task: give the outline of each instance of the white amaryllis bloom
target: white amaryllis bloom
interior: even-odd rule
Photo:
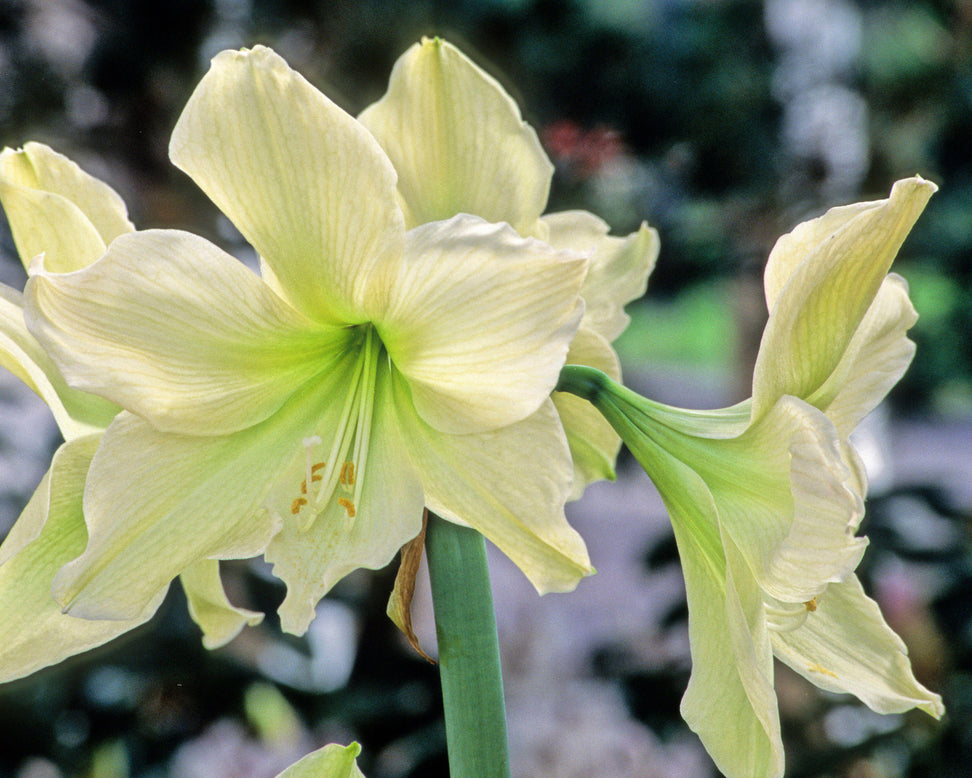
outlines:
[[[630,322],[623,305],[643,295],[659,249],[658,234],[646,225],[625,238],[609,236],[607,223],[586,211],[571,211],[544,216],[554,169],[531,126],[524,122],[516,103],[499,84],[452,45],[440,39],[425,39],[402,55],[393,68],[387,93],[358,117],[375,136],[398,172],[398,195],[408,228],[469,212],[492,222],[508,222],[522,235],[536,237],[554,246],[593,254],[581,294],[587,307],[566,362],[593,366],[620,381],[620,364],[611,344]],[[610,426],[585,402],[569,394],[555,393],[553,398],[569,440],[575,471],[572,497],[579,497],[587,483],[614,476],[614,463],[621,442]]]
[[[5,636],[0,646],[0,682],[15,679],[105,642],[145,622],[155,613],[168,587],[161,587],[138,613],[124,620],[85,620],[63,613],[50,592],[56,571],[83,552],[87,538],[82,508],[82,496],[89,464],[104,431],[120,409],[103,398],[70,388],[47,354],[25,327],[21,293],[0,285],[0,363],[19,377],[49,405],[65,441],[55,453],[49,470],[0,548],[0,631]],[[76,164],[42,144],[29,143],[21,150],[5,149],[0,155],[0,203],[5,211],[21,258],[26,267],[34,257],[42,254],[52,272],[82,269],[100,257],[114,238],[133,230],[120,196],[102,182],[83,172]],[[192,616],[203,629],[205,646],[213,648],[230,641],[245,624],[256,624],[263,615],[231,606],[223,591],[216,560],[200,559],[189,564],[180,575]]]
[[[105,397],[125,409],[109,426],[91,463],[83,499],[89,544],[54,580],[54,595],[69,613],[88,618],[131,618],[192,560],[246,557],[263,552],[289,590],[280,611],[284,629],[301,634],[312,619],[317,602],[342,576],[359,567],[379,568],[420,531],[423,507],[483,533],[519,565],[539,591],[570,589],[591,570],[584,543],[562,514],[573,475],[567,442],[549,397],[584,309],[578,295],[587,267],[586,259],[467,215],[408,229],[396,198],[396,171],[370,133],[264,47],[220,53],[193,94],[173,133],[169,155],[219,206],[262,257],[262,279],[206,240],[184,232],[160,230],[122,234],[96,263],[73,273],[56,274],[37,262],[26,291],[28,324],[73,387]]]
[[[782,776],[784,767],[778,708],[772,680],[774,655],[822,689],[852,693],[877,712],[890,713],[917,707],[938,718],[943,712],[941,699],[914,679],[903,643],[884,621],[876,603],[865,595],[854,572],[867,541],[854,536],[863,514],[867,477],[848,436],[902,375],[915,351],[905,332],[917,319],[902,278],[887,274],[895,255],[936,187],[920,177],[896,182],[889,199],[837,208],[801,225],[776,243],[765,272],[765,291],[770,314],[757,356],[752,399],[721,411],[687,411],[651,402],[596,376],[578,377],[570,388],[591,399],[612,423],[656,484],[672,520],[686,585],[693,670],[680,710],[726,776]]]

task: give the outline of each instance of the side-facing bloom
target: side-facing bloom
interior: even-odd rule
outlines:
[[[54,454],[50,468],[0,548],[0,631],[5,636],[0,647],[0,681],[9,681],[101,644],[145,622],[154,614],[168,586],[161,587],[139,612],[124,620],[84,620],[63,613],[51,594],[51,584],[59,568],[82,553],[87,537],[82,510],[82,494],[90,462],[104,431],[120,409],[103,398],[70,388],[48,355],[25,327],[22,294],[0,285],[0,363],[19,377],[49,405],[65,441]],[[76,164],[41,144],[29,143],[22,149],[0,151],[0,198],[24,267],[41,254],[52,273],[80,270],[98,259],[112,240],[133,230],[121,197],[102,182],[83,172]],[[262,615],[232,607],[224,594],[216,560],[197,560],[180,572],[192,617],[203,627],[205,644],[211,648],[227,643],[246,623],[255,624]]]
[[[156,230],[120,235],[95,264],[61,275],[36,262],[26,291],[28,325],[72,386],[104,397],[125,409],[106,430],[89,469],[83,504],[89,539],[83,554],[62,568],[54,580],[54,595],[68,613],[88,618],[130,618],[191,561],[265,555],[289,590],[280,610],[284,630],[305,631],[320,597],[351,569],[381,567],[420,530],[424,505],[445,518],[478,529],[516,562],[540,591],[570,589],[591,570],[583,542],[562,514],[572,472],[568,446],[549,397],[583,312],[579,291],[587,270],[587,259],[467,215],[408,229],[396,198],[396,174],[386,155],[365,129],[264,47],[218,54],[181,115],[171,139],[170,156],[228,216],[262,257],[262,278],[202,238],[180,231]]]
[[[884,621],[876,603],[865,595],[854,572],[867,541],[854,536],[863,514],[867,475],[848,437],[861,419],[876,406],[904,372],[915,351],[905,332],[917,319],[902,278],[888,272],[895,255],[936,187],[916,177],[896,183],[889,199],[836,208],[782,236],[771,253],[764,276],[769,315],[756,362],[751,400],[716,411],[687,411],[650,402],[592,372],[567,368],[561,386],[589,398],[612,423],[656,484],[672,520],[686,584],[693,669],[681,710],[719,767],[727,776],[781,776],[785,767],[773,677],[774,655],[822,689],[853,693],[877,712],[894,713],[917,707],[938,718],[943,713],[941,698],[915,681],[904,645]]]
[[[408,228],[465,213],[512,225],[520,235],[536,237],[556,247],[592,253],[589,271],[581,291],[587,309],[570,347],[567,363],[593,366],[620,381],[620,364],[611,344],[629,324],[623,305],[643,295],[659,249],[658,234],[646,225],[625,238],[609,236],[607,223],[587,211],[569,211],[544,216],[554,169],[531,126],[524,122],[516,103],[498,83],[453,46],[440,39],[424,39],[401,56],[393,68],[387,93],[358,117],[384,148],[398,173],[398,195]],[[617,434],[589,404],[572,395],[555,393],[553,399],[568,436],[575,469],[572,497],[578,497],[589,482],[614,476],[614,463],[620,444]]]

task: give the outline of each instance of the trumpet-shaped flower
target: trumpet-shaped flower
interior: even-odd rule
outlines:
[[[105,642],[145,622],[156,610],[168,587],[162,587],[135,616],[122,620],[84,620],[63,613],[51,594],[51,583],[59,568],[83,552],[87,536],[82,510],[82,495],[89,464],[104,431],[120,409],[103,398],[70,388],[47,354],[25,327],[22,295],[0,285],[0,362],[33,389],[50,407],[65,441],[56,451],[49,470],[0,548],[0,629],[5,637],[0,649],[0,681],[11,680]],[[21,150],[6,149],[0,155],[0,198],[25,267],[35,255],[43,254],[47,263],[65,272],[85,267],[100,257],[114,237],[132,231],[121,197],[103,183],[80,170],[74,163],[41,144],[29,143]],[[204,630],[204,643],[211,648],[227,642],[246,624],[257,623],[263,615],[232,607],[222,589],[216,560],[201,559],[190,564],[180,575],[192,616]]]
[[[409,227],[465,213],[478,215],[490,222],[508,222],[523,236],[534,236],[554,246],[592,254],[589,272],[581,291],[587,307],[568,357],[568,363],[593,366],[620,381],[620,364],[610,343],[622,333],[629,320],[622,307],[643,294],[659,248],[657,232],[643,224],[639,230],[624,238],[608,236],[608,225],[591,213],[576,211],[544,215],[554,168],[544,152],[533,129],[523,120],[516,104],[501,85],[450,44],[439,39],[426,39],[410,48],[394,66],[386,95],[362,113],[359,120],[371,131],[388,154],[398,174],[397,194]],[[588,482],[614,476],[614,463],[620,444],[617,434],[589,404],[565,393],[555,393],[553,398],[568,437],[575,470],[572,497],[579,497]]]
[[[937,717],[943,712],[941,699],[914,680],[904,645],[883,620],[877,605],[865,595],[854,573],[867,541],[854,536],[862,516],[867,477],[848,435],[903,374],[915,350],[905,333],[916,319],[903,279],[887,272],[899,248],[936,186],[917,178],[896,183],[889,199],[836,208],[780,238],[766,264],[765,289],[770,314],[757,356],[751,401],[717,411],[687,411],[652,403],[590,371],[567,369],[561,386],[589,398],[609,419],[654,481],[670,514],[683,566],[687,594],[693,670],[681,712],[723,772],[730,776],[780,776],[784,765],[773,673],[774,656],[823,689],[853,693],[877,712],[890,713],[917,707]]]
[[[106,430],[89,469],[83,504],[89,539],[84,552],[56,575],[53,594],[69,613],[88,618],[133,618],[188,562],[265,554],[289,589],[280,611],[285,630],[304,631],[321,596],[351,569],[383,567],[420,530],[423,507],[482,532],[516,562],[540,591],[570,589],[590,568],[584,544],[562,515],[572,473],[568,446],[549,397],[583,312],[579,294],[587,260],[468,215],[406,229],[391,163],[370,133],[264,47],[218,54],[181,115],[171,139],[170,156],[221,208],[262,256],[262,278],[202,238],[170,229],[128,233],[114,240],[100,260],[74,273],[55,273],[38,261],[26,291],[28,324],[72,387],[100,395],[125,409]]]

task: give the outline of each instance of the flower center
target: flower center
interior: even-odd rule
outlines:
[[[317,458],[323,453],[321,437],[316,435],[305,438],[302,443],[305,450],[305,471],[299,494],[291,503],[291,514],[301,517],[301,529],[305,531],[310,528],[324,506],[333,500],[344,509],[348,523],[355,518],[360,500],[364,472],[368,458],[377,376],[378,358],[382,345],[372,325],[364,325],[350,347],[358,350],[357,361],[330,448],[322,459]],[[319,484],[315,493],[315,484]]]

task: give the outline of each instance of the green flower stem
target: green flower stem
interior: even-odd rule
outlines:
[[[562,370],[555,390],[574,394],[587,400],[599,408],[597,400],[601,392],[611,383],[611,379],[601,371],[591,367],[580,365],[565,365]]]
[[[450,769],[453,777],[508,778],[510,774],[503,689],[496,625],[483,536],[474,530],[462,527],[430,514],[426,539],[426,547],[434,607]]]

